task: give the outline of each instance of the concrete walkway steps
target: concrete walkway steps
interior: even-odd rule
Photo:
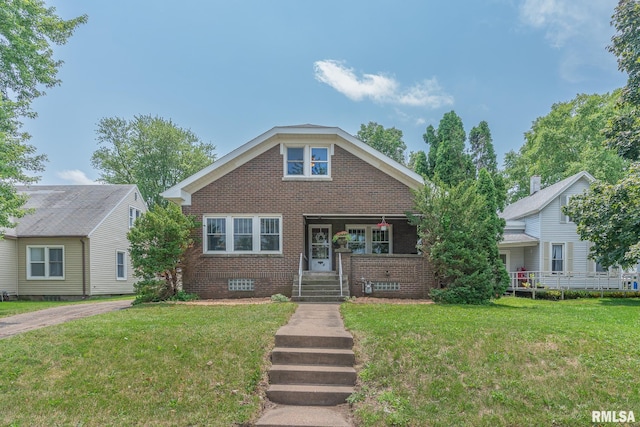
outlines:
[[[356,380],[356,372],[354,368],[353,337],[345,330],[339,311],[339,304],[300,304],[288,324],[280,328],[276,334],[275,347],[272,353],[272,365],[269,371],[269,387],[266,394],[269,400],[277,405],[265,412],[256,425],[261,426],[349,426],[344,405],[348,397],[353,393]]]

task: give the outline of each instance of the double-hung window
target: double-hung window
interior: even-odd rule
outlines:
[[[552,272],[557,273],[564,272],[564,244],[552,244],[551,251],[551,266]]]
[[[125,262],[126,256],[126,252],[124,251],[116,251],[116,279],[119,280],[126,280],[126,266]]]
[[[27,246],[27,279],[64,279],[64,246]]]
[[[204,216],[204,252],[212,254],[237,253],[278,254],[282,253],[282,218],[278,215],[227,215],[223,216]]]
[[[388,254],[392,253],[392,227],[389,225],[385,231],[375,225],[347,225],[346,230],[351,235],[351,239],[346,246],[355,254]]]
[[[331,147],[327,146],[296,145],[292,146],[284,146],[282,151],[284,156],[285,168],[285,177],[296,178],[329,178],[331,174],[330,169]]]

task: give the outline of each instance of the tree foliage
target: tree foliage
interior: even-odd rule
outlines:
[[[54,59],[51,44],[63,45],[72,34],[76,27],[87,20],[86,15],[68,20],[63,20],[55,14],[55,8],[46,8],[41,0],[13,0],[1,2],[0,11],[0,229],[13,226],[12,218],[21,218],[25,213],[23,206],[27,199],[15,192],[15,185],[19,183],[27,184],[37,182],[38,178],[29,174],[43,171],[46,155],[36,154],[36,148],[28,144],[30,137],[28,133],[21,131],[23,117],[35,118],[36,114],[31,109],[31,102],[36,98],[45,94],[43,88],[49,88],[61,83],[56,74],[63,62]]]
[[[427,177],[429,168],[426,153],[421,150],[419,151],[410,153],[408,167],[417,173],[423,176],[423,177]]]
[[[481,121],[478,126],[472,128],[469,134],[469,141],[472,161],[477,172],[485,168],[490,174],[495,175],[498,171],[497,159],[489,126],[486,121]]]
[[[565,213],[577,224],[577,231],[581,239],[593,242],[590,252],[591,257],[605,267],[620,265],[625,268],[634,265],[640,261],[640,163],[635,163],[631,167],[627,176],[614,185],[598,181],[592,185],[587,193],[580,195],[572,196],[568,205],[563,208]]]
[[[625,268],[637,263],[640,259],[640,162],[640,116],[638,112],[640,107],[640,18],[640,2],[631,0],[620,0],[611,21],[617,31],[608,50],[618,56],[618,68],[628,73],[628,82],[617,105],[616,114],[609,118],[604,133],[607,138],[607,145],[628,161],[637,161],[627,167],[622,177],[612,182],[603,180],[593,184],[585,194],[572,197],[563,211],[575,222],[581,239],[593,242],[590,252],[591,257],[606,267],[618,264]]]
[[[640,55],[640,3],[636,0],[620,0],[613,14],[611,24],[616,28],[616,33],[612,38],[612,43],[607,49],[617,56],[618,69],[628,74],[627,84],[623,89],[617,115],[611,118],[604,131],[608,146],[617,151],[621,157],[634,161],[640,160],[640,63],[638,59]]]
[[[91,160],[94,167],[101,171],[100,180],[112,184],[137,184],[144,199],[150,207],[158,204],[166,206],[167,202],[159,195],[167,189],[212,163],[215,158],[213,151],[215,147],[211,144],[202,142],[193,132],[178,127],[173,123],[162,118],[145,115],[135,117],[130,121],[117,117],[111,118],[104,118],[98,123],[97,138],[100,148],[94,152]]]
[[[166,300],[174,296],[178,291],[178,269],[183,267],[184,253],[193,243],[192,231],[197,225],[194,217],[183,215],[179,206],[171,203],[164,207],[157,203],[153,208],[136,220],[135,226],[130,230],[127,236],[130,243],[130,253],[135,277],[142,279],[141,284],[137,289],[146,293],[152,285],[159,282],[160,286],[153,289],[155,296],[154,300]]]
[[[436,159],[433,176],[437,180],[444,183],[449,186],[454,186],[470,178],[475,177],[475,171],[472,171],[472,165],[470,156],[466,152],[465,147],[466,135],[461,118],[453,111],[444,114],[439,124],[437,132],[438,146],[436,154]]]
[[[607,123],[616,113],[616,104],[621,92],[617,91],[611,94],[597,95],[579,94],[571,101],[554,104],[548,114],[535,120],[530,130],[525,133],[525,142],[518,152],[511,151],[506,154],[504,173],[510,193],[510,201],[512,202],[529,195],[529,178],[534,175],[541,175],[543,188],[586,169],[597,179],[611,183],[615,182],[623,176],[627,162],[619,157],[615,151],[604,146],[604,136],[601,131]]]
[[[375,122],[369,122],[367,125],[361,124],[360,129],[356,135],[358,139],[389,157],[397,162],[401,164],[405,164],[405,155],[406,145],[403,141],[403,132],[394,127],[386,129],[381,125]]]
[[[412,223],[417,225],[424,255],[428,257],[436,277],[440,281],[441,289],[433,289],[431,296],[437,301],[453,303],[484,304],[495,298],[499,298],[507,287],[509,278],[499,258],[497,244],[502,238],[504,221],[497,216],[495,193],[490,175],[484,170],[479,181],[466,180],[451,187],[441,187],[430,184],[425,185],[421,191],[416,194],[415,202],[416,208],[420,215],[412,217]]]

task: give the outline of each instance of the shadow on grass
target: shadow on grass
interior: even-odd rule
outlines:
[[[640,307],[640,298],[604,298],[599,300],[599,304],[606,306],[623,306],[636,307]]]

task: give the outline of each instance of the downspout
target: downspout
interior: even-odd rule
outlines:
[[[81,238],[80,240],[82,247],[82,285],[83,299],[87,299],[86,282],[86,261],[85,246],[85,242],[84,238]]]

